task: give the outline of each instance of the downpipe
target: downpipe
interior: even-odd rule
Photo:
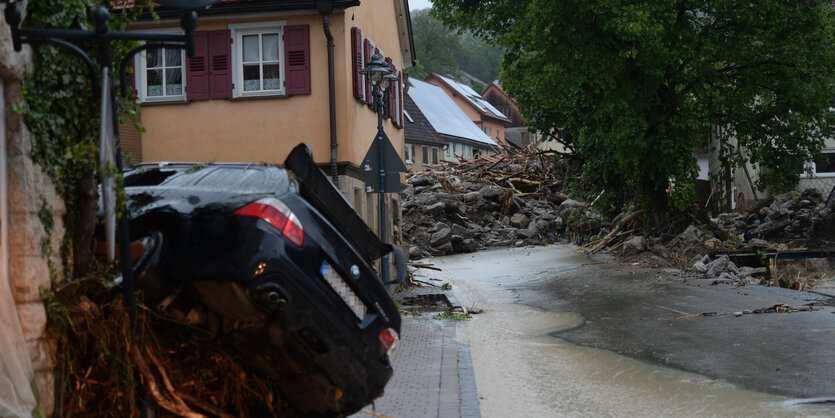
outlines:
[[[338,176],[337,153],[338,144],[337,140],[336,125],[335,92],[334,57],[334,39],[330,29],[330,22],[329,17],[333,8],[333,4],[332,0],[319,0],[317,3],[317,10],[322,14],[323,28],[327,41],[329,100],[330,132],[330,165],[333,184],[338,188]]]

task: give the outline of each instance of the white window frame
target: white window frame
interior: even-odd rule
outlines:
[[[405,162],[409,164],[414,164],[414,145],[412,144],[405,144]]]
[[[431,165],[436,165],[440,164],[440,153],[438,147],[431,147],[431,157],[430,162],[431,160]]]
[[[422,165],[427,166],[429,165],[429,163],[428,146],[424,145],[421,146],[422,158],[421,156]]]
[[[445,146],[444,144],[444,149],[445,157],[448,158],[452,158],[452,148],[450,144],[446,144]]]
[[[811,161],[806,163],[804,167],[804,171],[801,176],[803,178],[811,178],[815,177],[820,178],[835,178],[835,172],[818,172],[815,161]],[[821,150],[821,154],[835,154],[835,148],[830,148]],[[809,171],[812,171],[810,176]]]
[[[137,98],[140,103],[162,103],[183,102],[187,102],[187,64],[186,62],[187,58],[184,49],[179,49],[181,54],[182,76],[182,94],[178,95],[160,96],[147,96],[147,50],[144,50],[134,56],[134,73],[135,87],[137,91]],[[183,30],[175,28],[170,28],[166,29],[158,29],[153,32],[160,33],[183,34]],[[163,48],[161,49],[175,50],[175,48]],[[163,71],[163,77],[165,76]]]
[[[285,68],[286,64],[284,54],[284,28],[286,25],[286,21],[270,21],[266,22],[256,22],[229,24],[232,40],[232,49],[231,54],[232,66],[231,71],[233,82],[233,90],[232,94],[233,98],[286,96],[286,85]],[[278,33],[278,63],[279,69],[280,89],[276,90],[260,91],[244,91],[243,86],[242,37],[246,35],[259,35],[266,32]]]

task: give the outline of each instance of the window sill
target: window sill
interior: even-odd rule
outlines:
[[[261,95],[253,95],[239,96],[233,97],[229,100],[236,101],[258,100],[261,99],[277,99],[293,97],[295,95],[277,94],[265,94]]]
[[[143,101],[138,101],[141,106],[172,105],[173,104],[188,104],[189,102],[183,97],[176,97],[178,98],[155,99],[146,99]]]

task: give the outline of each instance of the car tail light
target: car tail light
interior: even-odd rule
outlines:
[[[278,230],[290,241],[300,248],[303,246],[304,234],[303,228],[299,220],[296,216],[284,203],[277,199],[273,198],[264,198],[249,204],[235,211],[235,215],[249,216],[259,218],[265,220]]]
[[[388,355],[390,355],[393,350],[394,349],[399,338],[398,334],[395,330],[391,328],[387,328],[378,335],[378,339]]]

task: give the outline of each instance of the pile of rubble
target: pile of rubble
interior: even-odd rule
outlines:
[[[592,253],[603,252],[615,254],[624,260],[660,267],[678,267],[712,279],[716,282],[740,285],[767,282],[786,287],[800,286],[794,280],[799,274],[777,275],[776,265],[766,269],[764,261],[755,266],[737,266],[726,254],[742,252],[757,253],[776,252],[811,248],[835,250],[835,216],[819,192],[812,189],[801,192],[791,192],[761,200],[746,212],[723,213],[712,219],[685,218],[678,230],[644,231],[641,212],[622,213],[613,219],[605,219],[586,203],[569,198],[565,193],[568,172],[565,160],[528,148],[512,154],[483,156],[432,170],[407,175],[406,188],[402,191],[403,235],[411,259],[440,255],[471,252],[487,248],[554,243],[559,238],[577,244]],[[804,269],[813,264],[829,265],[827,261],[803,262]]]
[[[565,161],[541,153],[530,147],[512,154],[484,156],[407,176],[407,187],[401,191],[403,218],[402,233],[409,246],[410,259],[417,259],[424,256],[471,252],[486,248],[540,244],[556,241],[557,235],[565,230],[566,220],[585,209],[585,204],[568,198],[564,193]]]

